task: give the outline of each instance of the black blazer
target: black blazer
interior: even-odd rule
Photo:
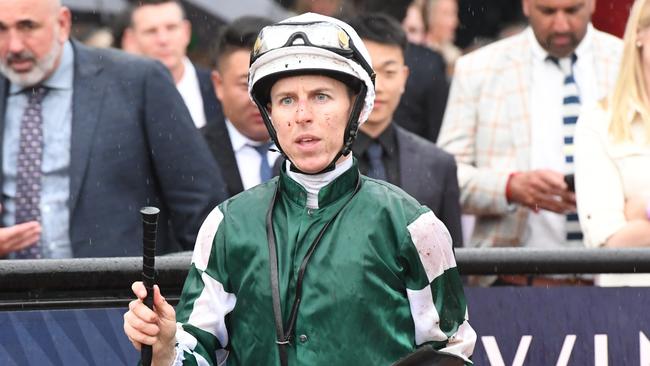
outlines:
[[[425,47],[409,43],[405,53],[405,62],[410,71],[404,92],[393,118],[404,128],[435,143],[439,133],[447,101],[449,86],[446,74],[446,63],[440,54]]]
[[[226,198],[225,186],[218,168],[192,120],[166,68],[158,62],[126,54],[120,51],[93,49],[73,41],[75,59],[72,110],[70,180],[70,197],[68,202],[70,213],[70,236],[74,257],[141,256],[142,231],[139,210],[144,205],[158,206],[161,210],[159,221],[157,253],[162,254],[179,250],[191,250],[201,223],[213,207]],[[0,76],[0,135],[4,130],[4,115],[8,82]]]
[[[225,119],[222,117],[210,121],[201,130],[209,148],[217,162],[225,182],[228,196],[231,197],[243,191],[243,185],[230,138],[226,124]]]
[[[454,246],[458,247],[463,245],[461,222],[460,193],[457,177],[457,167],[453,156],[442,150],[429,141],[422,138],[400,127],[395,125],[399,154],[399,164],[401,188],[424,205],[430,208],[434,213],[447,227],[451,235]]]
[[[216,96],[211,77],[211,70],[195,65],[194,64],[198,80],[203,103],[206,120],[206,125],[213,123],[224,118],[222,107]]]
[[[226,125],[225,118],[222,117],[207,124],[201,130],[209,148],[218,164],[226,185],[227,192],[229,197],[236,195],[244,190],[235,155]],[[277,158],[272,169],[274,177],[279,175],[280,169],[284,160],[283,156]]]

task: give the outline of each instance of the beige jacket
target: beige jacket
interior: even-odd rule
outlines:
[[[508,203],[505,196],[506,183],[510,172],[530,170],[530,95],[533,57],[529,38],[525,31],[487,46],[462,57],[458,60],[438,143],[441,147],[454,155],[458,165],[458,178],[461,190],[461,201],[464,213],[477,215],[476,225],[470,242],[470,246],[515,246],[520,245],[526,226],[529,209]],[[616,77],[623,43],[617,38],[593,29],[592,43],[598,90],[598,95],[604,97],[612,89]]]

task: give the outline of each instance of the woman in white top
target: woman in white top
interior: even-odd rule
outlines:
[[[577,204],[580,221],[584,234],[584,241],[587,246],[613,248],[650,246],[650,100],[649,96],[650,86],[650,0],[637,0],[631,12],[624,38],[624,50],[617,82],[613,94],[594,108],[584,109],[576,127],[575,158]],[[599,275],[597,283],[602,286],[650,286],[650,274],[612,275]]]

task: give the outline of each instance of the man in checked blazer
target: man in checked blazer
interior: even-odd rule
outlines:
[[[560,248],[567,247],[567,214],[575,211],[575,197],[564,180],[566,163],[571,161],[572,136],[565,133],[570,130],[566,98],[567,83],[566,64],[575,84],[569,85],[579,92],[576,97],[584,107],[605,97],[613,88],[623,44],[619,39],[594,29],[590,23],[596,0],[523,0],[523,9],[531,24],[522,32],[466,55],[458,60],[438,145],[454,155],[457,163],[463,213],[476,215],[476,225],[468,245],[482,247],[509,246]],[[580,106],[575,104],[570,112],[576,114]]]

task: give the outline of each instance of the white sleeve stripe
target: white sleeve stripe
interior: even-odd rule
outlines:
[[[176,339],[178,344],[176,348],[176,354],[172,366],[182,366],[185,359],[185,352],[191,353],[195,358],[199,366],[209,366],[209,362],[203,357],[199,354],[193,351],[197,344],[197,340],[190,334],[183,329],[181,323],[177,323]]]
[[[196,355],[193,351],[197,344],[196,338],[187,332],[183,329],[181,323],[177,323],[176,338],[177,343],[175,358],[172,364],[174,366],[182,366],[185,359],[184,352],[192,353]]]
[[[183,329],[182,324],[177,322],[176,325],[176,342],[181,346],[182,346],[184,350],[189,351],[193,350],[197,346],[197,342],[196,338],[189,333]]]
[[[477,334],[470,325],[466,319],[459,327],[456,333],[450,337],[447,346],[439,351],[443,352],[461,357],[467,362],[472,362],[468,359],[473,353],[477,338]]]
[[[440,318],[435,305],[430,287],[428,286],[420,290],[415,290],[407,289],[407,295],[409,302],[412,317],[414,322],[415,332],[415,342],[417,346],[427,342],[434,341],[447,341],[447,336],[440,328]]]
[[[198,366],[210,366],[210,363],[201,355],[197,353],[193,353],[194,356]]]
[[[222,284],[204,272],[201,276],[204,284],[204,288],[199,296],[194,302],[193,310],[186,322],[202,330],[211,334],[217,338],[222,347],[226,347],[229,339],[225,322],[225,316],[234,309],[236,302],[236,296],[225,291]]]
[[[457,267],[452,249],[452,242],[450,234],[442,222],[430,211],[423,214],[410,224],[407,228],[411,236],[412,241],[416,248],[421,262],[426,272],[429,283],[442,274],[449,268]]]
[[[206,218],[200,228],[197,237],[193,253],[192,261],[195,265],[195,267],[201,271],[205,271],[207,267],[215,235],[220,224],[223,219],[223,214],[218,207],[215,207]]]
[[[194,357],[196,361],[198,366],[210,366],[210,363],[201,355],[192,351],[181,346],[176,347],[176,355],[174,360],[171,366],[183,366],[183,362],[185,359],[184,351],[185,352],[191,353]]]

